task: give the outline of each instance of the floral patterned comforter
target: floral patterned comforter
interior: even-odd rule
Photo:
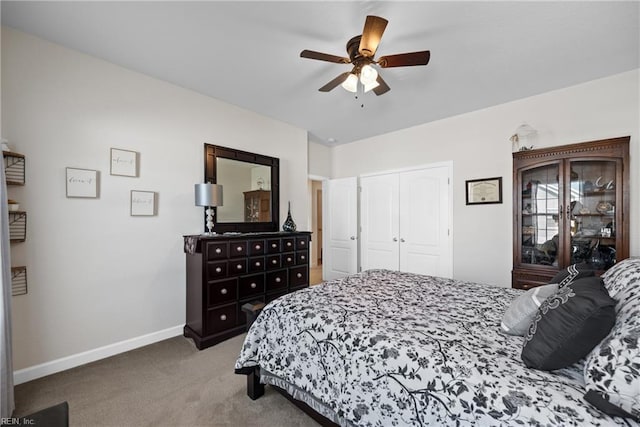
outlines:
[[[501,317],[512,300],[523,291],[419,275],[381,270],[372,270],[289,294],[274,301],[265,308],[250,329],[236,364],[236,370],[260,365],[262,381],[279,386],[340,425],[389,426],[393,425],[444,426],[460,425],[479,426],[543,425],[574,426],[638,425],[632,421],[612,418],[602,413],[583,400],[584,382],[581,364],[551,373],[526,368],[520,358],[523,338],[505,335],[500,328]]]

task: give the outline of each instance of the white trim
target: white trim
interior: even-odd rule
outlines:
[[[325,176],[309,174],[308,177],[309,180],[316,181],[323,181],[328,180],[331,178]]]
[[[68,356],[38,365],[14,371],[14,384],[16,385],[69,369],[102,359],[180,335],[183,333],[183,325],[181,325],[111,344],[105,346]]]
[[[407,167],[376,172],[367,173],[358,175],[360,177],[365,177],[398,173],[410,171],[426,169],[442,167],[448,167],[452,172],[453,168],[453,163],[452,159],[447,161],[444,161],[427,164]],[[452,179],[452,173],[450,177]]]

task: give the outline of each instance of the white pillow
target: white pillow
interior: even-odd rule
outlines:
[[[559,284],[553,283],[546,285],[540,286],[530,289],[526,292],[515,299],[510,305],[503,316],[501,327],[504,332],[510,335],[524,336],[536,314],[540,305],[549,297],[558,292]]]

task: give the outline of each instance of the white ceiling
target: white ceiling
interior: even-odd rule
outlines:
[[[634,69],[640,67],[640,2],[622,2],[361,2],[348,1],[248,2],[52,2],[1,1],[2,24],[7,25],[106,60],[308,130],[312,140],[330,145],[346,143]],[[378,15],[390,20],[376,56],[430,49],[432,58],[428,66],[384,69],[380,71],[392,91],[379,97],[369,92],[358,100],[339,86],[328,94],[316,90],[342,72],[349,71],[350,66],[299,58],[299,53],[305,48],[346,57],[345,42],[361,32],[366,14]]]

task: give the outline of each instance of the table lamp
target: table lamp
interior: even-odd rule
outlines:
[[[203,235],[215,235],[216,233],[212,231],[214,225],[213,221],[214,215],[213,207],[222,206],[223,204],[223,188],[221,185],[206,183],[201,183],[199,184],[195,184],[195,205],[198,206],[207,207],[206,212],[206,224],[208,231]]]

